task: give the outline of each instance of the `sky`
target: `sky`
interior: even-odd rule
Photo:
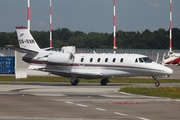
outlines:
[[[113,0],[52,0],[52,6],[53,16],[52,14],[53,29],[55,30],[59,28],[67,28],[72,31],[81,31],[87,33],[91,32],[108,33],[113,33]],[[118,25],[117,30],[128,31],[137,31],[141,32],[147,29],[151,31],[158,30],[159,28],[163,28],[168,31],[169,27],[169,21],[170,17],[169,12],[169,0],[117,0],[116,13],[118,18],[117,23]],[[14,32],[16,26],[27,26],[27,0],[0,0],[1,4],[0,5],[0,32]],[[44,31],[49,31],[49,23],[50,19],[49,15],[50,13],[49,0],[30,0],[31,12],[31,30]],[[173,28],[180,28],[180,0],[173,0]]]

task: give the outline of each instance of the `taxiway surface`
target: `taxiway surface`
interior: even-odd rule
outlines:
[[[0,85],[0,119],[11,120],[49,120],[169,120],[171,119],[176,120],[180,119],[179,110],[180,112],[180,101],[173,99],[158,97],[154,97],[117,92],[120,87],[129,85],[136,86],[136,84],[110,84],[107,86],[101,86],[97,83],[81,83],[77,86],[71,86],[70,83],[17,83],[15,84],[5,84]],[[160,86],[171,86],[176,85],[174,84],[163,84]],[[144,86],[148,85],[154,87],[150,84],[137,84]],[[176,84],[177,85],[180,86],[180,84]]]

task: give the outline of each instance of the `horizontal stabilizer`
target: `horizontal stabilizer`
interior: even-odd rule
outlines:
[[[44,48],[41,50],[47,51],[51,50],[55,47],[50,47],[46,48]]]
[[[37,65],[31,65],[27,68],[31,70],[36,70],[45,68],[45,66]]]
[[[13,49],[21,53],[39,53],[35,51],[34,51],[21,48],[11,45],[9,45],[5,46],[11,49]]]

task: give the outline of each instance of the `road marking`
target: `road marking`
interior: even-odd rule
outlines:
[[[55,97],[63,97],[67,95],[61,94],[54,94],[48,93],[50,94],[46,93],[48,94],[44,93],[33,93],[32,95],[38,96],[42,96]]]
[[[119,115],[123,116],[127,116],[129,115],[117,112],[115,112],[113,113]]]
[[[178,102],[180,102],[180,100],[175,100]]]
[[[82,107],[89,107],[87,105],[79,104],[75,104]]]
[[[106,109],[98,108],[94,108],[97,110],[104,111],[108,111]]]
[[[141,120],[151,120],[146,118],[133,116],[127,114],[116,112],[114,112],[114,114],[124,116],[132,117],[133,118],[137,118]]]
[[[143,120],[151,120],[146,118],[141,117],[137,117],[138,119]]]
[[[69,101],[65,101],[65,103],[71,104],[75,104],[74,103]]]
[[[119,96],[121,95],[116,96],[118,95],[99,95],[103,97],[114,98],[130,98],[130,96],[125,96],[123,95]]]
[[[133,95],[128,93],[122,92],[118,92],[125,95],[127,95],[131,96]]]
[[[140,104],[140,102],[109,102],[109,104]]]

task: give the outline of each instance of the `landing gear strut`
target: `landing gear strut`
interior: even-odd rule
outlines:
[[[156,76],[152,76],[152,77],[155,81],[155,83],[154,83],[156,87],[159,87],[160,86],[160,82],[158,80]]]
[[[100,84],[104,86],[105,84],[106,86],[109,81],[108,78],[103,78],[105,79],[102,79],[100,83],[102,83]]]
[[[77,85],[79,83],[79,79],[74,77],[71,79],[71,85]]]

